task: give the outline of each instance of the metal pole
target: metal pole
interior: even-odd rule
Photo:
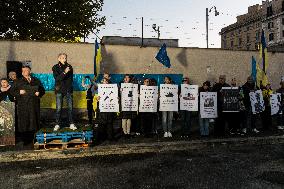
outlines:
[[[209,17],[208,8],[206,8],[206,40],[207,48],[209,48],[208,43],[208,27]]]
[[[160,26],[158,26],[158,39],[160,39]]]
[[[143,31],[144,27],[143,24],[144,26],[143,22],[143,18],[142,16],[142,36],[141,47],[145,46],[144,45],[144,36],[143,35],[144,35]]]

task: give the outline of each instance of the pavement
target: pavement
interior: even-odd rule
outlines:
[[[271,136],[249,137],[243,137],[229,138],[217,139],[211,138],[188,140],[184,140],[174,141],[170,139],[164,139],[147,142],[132,143],[129,141],[125,143],[107,142],[100,144],[102,145],[95,146],[88,148],[73,149],[63,150],[34,150],[12,151],[0,152],[0,163],[7,162],[32,161],[36,160],[59,159],[79,158],[86,157],[98,156],[119,155],[135,154],[154,153],[159,153],[175,151],[188,151],[192,150],[213,149],[219,146],[254,146],[284,144],[284,135],[280,136]]]

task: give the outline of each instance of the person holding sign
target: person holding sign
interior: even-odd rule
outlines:
[[[259,115],[261,115],[262,125],[262,129],[265,130],[272,129],[272,121],[271,112],[270,99],[270,95],[274,93],[273,92],[270,84],[267,84],[263,90],[262,91],[263,97],[265,108],[265,110]]]
[[[254,92],[259,89],[255,84],[254,80],[253,80],[252,76],[250,76],[247,78],[247,82],[242,86],[242,89],[244,97],[244,103],[246,115],[246,128],[245,128],[241,131],[245,134],[247,133],[247,129],[251,129],[253,133],[259,133],[259,132],[256,128],[256,117],[257,115],[252,113],[252,108],[250,98],[249,92]]]
[[[98,137],[98,140],[105,139],[105,135],[109,141],[113,141],[114,140],[113,129],[113,124],[116,114],[115,112],[106,112],[99,108],[98,116],[97,116],[102,126],[103,132],[100,134],[104,134],[103,135],[102,139],[100,135],[96,136]],[[99,94],[97,97],[98,105],[99,103],[98,107],[100,107],[101,100],[102,101],[108,100],[109,96],[100,96],[100,85],[98,85],[99,93]],[[101,82],[101,84],[110,85],[110,81],[108,79],[104,78],[103,78]],[[116,98],[118,98],[117,96]]]
[[[199,112],[199,119],[200,133],[202,137],[208,137],[209,135],[209,120],[211,119],[207,118],[201,118],[201,114]],[[199,99],[200,97],[200,93],[203,92],[209,92],[210,90],[210,83],[209,81],[205,81],[202,86],[202,87],[199,88]],[[200,104],[200,99],[198,100],[199,102]]]
[[[190,106],[186,111],[184,106],[184,108],[182,108],[182,103],[180,106],[180,111],[181,117],[183,124],[182,122],[182,127],[181,129],[182,133],[181,137],[185,137],[185,138],[189,137],[190,133],[191,123],[191,112],[189,110]],[[183,88],[181,88],[180,99],[181,103],[183,99],[186,99],[188,101],[192,101],[193,99],[194,98],[198,98],[192,94],[188,91],[187,95],[183,96],[182,93]],[[190,84],[189,79],[188,77],[184,77],[182,81],[182,85],[181,87],[189,88]],[[198,93],[198,88],[197,91]]]
[[[173,115],[173,111],[162,111],[162,125],[164,133],[164,137],[172,137],[172,127]],[[166,76],[164,79],[164,84],[168,84],[171,85],[172,83],[172,81],[170,77]],[[166,96],[167,97],[171,97],[175,95],[171,93],[173,92],[169,92]],[[161,90],[160,92],[160,103],[161,101]],[[161,104],[160,107],[161,109]]]
[[[276,127],[280,130],[284,130],[284,81],[281,81],[280,84],[281,87],[279,89],[278,88],[276,92],[281,94],[280,103],[280,109],[277,116],[277,120],[278,126]]]
[[[133,119],[137,116],[138,104],[138,98],[137,101],[137,106],[136,104],[137,110],[135,111],[124,111],[123,108],[131,110],[132,109],[132,105],[134,93],[132,90],[125,90],[128,88],[132,86],[127,86],[125,86],[125,88],[122,86],[121,87],[120,91],[121,93],[121,101],[123,101],[127,98],[128,100],[130,97],[131,102],[127,102],[128,107],[123,106],[122,109],[121,115],[122,119],[122,126],[123,132],[126,138],[128,138],[130,137],[130,133],[132,120]],[[124,77],[122,85],[126,84],[131,84],[133,78],[129,75],[127,73]],[[123,93],[127,92],[127,94],[123,94]],[[126,95],[126,98],[124,98],[124,95]],[[138,84],[137,86],[137,91],[138,89]],[[123,91],[124,90],[126,91]]]

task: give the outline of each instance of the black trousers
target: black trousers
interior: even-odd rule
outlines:
[[[142,112],[138,114],[140,115],[140,121],[141,129],[144,135],[147,135],[152,134],[153,130],[154,120],[154,115],[156,114],[149,112]]]
[[[87,99],[87,106],[88,116],[89,124],[92,124],[93,122],[93,112],[94,114],[93,105],[93,100],[91,99]]]

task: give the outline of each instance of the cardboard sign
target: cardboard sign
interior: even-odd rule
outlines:
[[[217,93],[215,92],[201,92],[200,95],[200,114],[201,118],[217,118],[218,114],[217,113]]]
[[[138,111],[138,84],[126,83],[122,83],[121,86],[121,101],[122,111]]]
[[[99,104],[99,108],[100,112],[119,112],[118,94],[118,89],[117,84],[98,84],[98,96],[100,97]]]
[[[160,87],[160,105],[159,110],[162,111],[178,111],[178,85],[166,84],[161,84]]]
[[[156,86],[150,86],[142,85],[140,88],[140,101],[139,112],[157,112],[157,108],[158,94],[158,87]]]
[[[193,111],[198,111],[198,85],[195,85],[181,84],[180,105],[180,110]]]
[[[279,93],[275,94],[271,94],[270,97],[271,113],[271,115],[274,115],[279,113],[281,105],[281,94]]]
[[[266,109],[265,108],[262,92],[261,90],[257,90],[259,91],[251,92],[249,93],[252,110],[252,113],[255,114],[257,114],[262,112]]]
[[[239,91],[238,87],[222,87],[223,101],[223,112],[239,112],[240,109],[239,104]]]

